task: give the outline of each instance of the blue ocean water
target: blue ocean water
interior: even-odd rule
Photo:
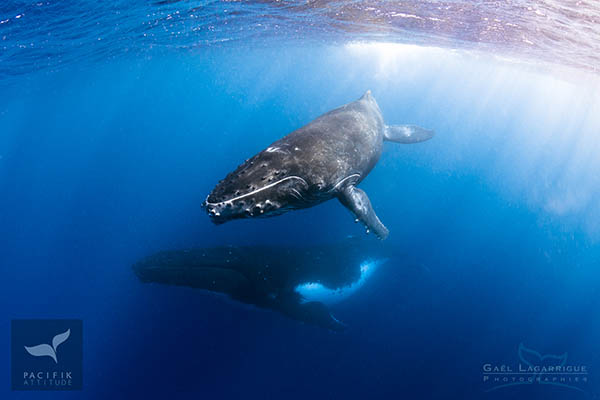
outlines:
[[[0,388],[1,398],[246,398],[335,399],[339,398],[594,399],[600,394],[599,302],[600,180],[599,170],[600,82],[597,76],[597,10],[592,2],[566,6],[555,2],[503,3],[504,7],[456,2],[397,3],[308,2],[302,7],[293,2],[132,2],[82,3],[68,8],[64,3],[9,1],[0,6],[0,339],[0,375],[6,378]],[[141,284],[130,267],[139,259],[161,250],[228,245],[316,245],[345,239],[350,235],[373,241],[337,201],[267,219],[245,220],[214,226],[200,206],[215,184],[243,160],[325,112],[358,98],[370,88],[389,124],[417,124],[437,132],[431,141],[412,145],[386,143],[381,160],[360,187],[368,193],[377,212],[391,232],[384,244],[403,255],[380,267],[356,294],[330,309],[348,328],[343,332],[333,332],[191,288]],[[10,390],[10,320],[26,318],[83,319],[84,390],[72,392],[20,392]],[[484,378],[487,366],[524,366],[520,345],[539,353],[536,357],[567,354],[566,364],[587,368],[579,380],[494,388]]]

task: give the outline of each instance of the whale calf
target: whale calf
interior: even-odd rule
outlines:
[[[364,224],[368,232],[372,231],[382,240],[390,233],[377,216],[366,193],[357,186],[371,171],[380,158],[384,140],[400,143],[416,143],[430,139],[434,135],[433,131],[410,125],[386,125],[378,105],[371,92],[367,91],[360,99],[328,112],[277,141],[239,166],[220,181],[203,202],[203,206],[214,224],[220,224],[234,219],[273,216],[292,210],[310,207],[331,199],[336,198],[354,214],[356,220]]]
[[[133,269],[141,282],[183,286],[224,294],[236,301],[279,312],[293,319],[309,324],[335,331],[344,330],[346,325],[332,315],[329,306],[342,301],[355,294],[381,265],[400,256],[395,250],[376,242],[366,243],[355,238],[341,242],[327,245],[298,247],[276,246],[257,246],[247,247],[225,246],[184,250],[163,251],[145,258],[134,264]]]

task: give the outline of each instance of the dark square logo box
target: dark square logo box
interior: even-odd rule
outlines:
[[[83,355],[83,324],[81,320],[69,320],[58,319],[54,320],[13,320],[11,324],[11,381],[13,390],[81,390],[83,381],[82,373]]]

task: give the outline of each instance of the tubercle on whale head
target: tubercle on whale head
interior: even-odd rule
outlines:
[[[266,199],[264,202],[250,200],[246,202],[242,201],[226,201],[213,203],[206,201],[201,204],[208,214],[212,222],[216,225],[222,224],[231,220],[255,217],[264,217],[276,215],[282,211],[280,205],[277,203]]]
[[[218,225],[236,219],[275,216],[292,209],[302,208],[304,197],[308,184],[302,177],[293,175],[276,159],[271,147],[247,161],[218,183],[202,204],[212,222]]]
[[[212,222],[217,225],[236,219],[268,217],[278,215],[287,211],[295,208],[293,200],[284,198],[276,191],[269,191],[272,193],[257,193],[250,196],[239,198],[234,198],[216,202],[209,201],[210,195],[202,205],[208,214]]]

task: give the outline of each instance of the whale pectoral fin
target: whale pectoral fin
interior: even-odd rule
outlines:
[[[408,144],[422,142],[431,139],[434,135],[434,131],[425,129],[414,125],[387,125],[384,130],[384,140],[391,141],[399,143]]]
[[[353,213],[357,219],[363,223],[367,228],[367,233],[370,229],[382,240],[386,239],[389,234],[388,230],[381,222],[373,210],[370,200],[365,192],[355,186],[349,185],[339,192],[338,197],[341,203]]]

